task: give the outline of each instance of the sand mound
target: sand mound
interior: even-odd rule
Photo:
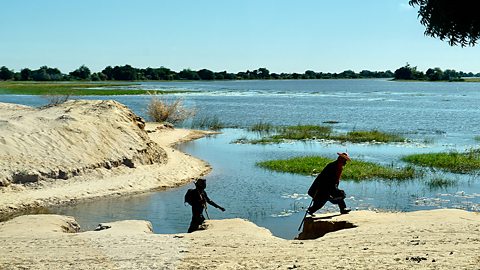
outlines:
[[[158,124],[146,123],[125,106],[115,101],[90,101],[78,100],[47,108],[34,108],[10,104],[0,103],[0,219],[7,219],[26,210],[32,213],[44,213],[44,207],[61,204],[71,204],[80,201],[109,196],[119,196],[144,192],[155,189],[175,187],[189,182],[193,179],[209,172],[211,168],[204,162],[174,149],[171,145],[205,136],[208,132],[181,129],[161,128]]]
[[[22,184],[52,179],[67,179],[98,168],[111,168],[121,166],[134,167],[138,164],[148,164],[165,162],[166,156],[163,149],[151,141],[144,129],[145,123],[124,105],[114,101],[92,101],[78,100],[67,102],[57,106],[42,108],[36,108],[0,103],[0,168],[0,186],[7,186],[12,183]]]

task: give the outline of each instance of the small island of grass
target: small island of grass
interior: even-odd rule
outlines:
[[[342,179],[358,181],[376,179],[401,180],[412,179],[419,176],[421,174],[412,167],[398,168],[387,166],[383,166],[370,162],[355,160],[351,160],[343,170]],[[306,156],[282,160],[274,160],[259,162],[258,161],[257,166],[267,169],[279,172],[284,172],[307,175],[318,174],[328,163],[334,161],[331,159],[319,156]]]
[[[393,142],[405,142],[407,139],[397,134],[383,132],[378,130],[356,130],[348,132],[344,134],[335,134],[330,126],[307,125],[303,125],[280,127],[276,127],[270,124],[262,122],[254,125],[248,130],[257,132],[261,134],[268,134],[258,139],[250,139],[242,138],[235,141],[235,143],[267,144],[270,143],[280,143],[291,140],[315,140],[322,139],[343,142],[351,142],[355,143],[370,142],[388,143]]]
[[[480,149],[473,149],[475,150],[470,150],[464,153],[453,152],[443,153],[437,153],[415,154],[406,156],[401,159],[406,162],[425,167],[428,167],[445,170],[450,172],[457,173],[469,173],[475,171],[480,170]]]

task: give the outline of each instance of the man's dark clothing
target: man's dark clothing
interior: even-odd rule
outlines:
[[[329,201],[333,204],[338,204],[342,213],[346,207],[344,199],[346,194],[342,190],[338,189],[338,186],[343,167],[338,159],[328,164],[316,178],[309,189],[308,193],[313,199],[313,205],[307,210],[311,215],[322,207],[323,207],[326,202]]]
[[[203,210],[207,208],[207,203],[217,208],[221,208],[221,207],[211,200],[210,200],[205,191],[206,190],[193,189],[192,192],[192,200],[191,204],[192,208],[192,218],[189,229],[188,230],[189,233],[198,230],[199,226],[203,223],[205,219],[203,215]]]

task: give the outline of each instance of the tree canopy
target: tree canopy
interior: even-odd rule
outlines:
[[[425,34],[426,35],[442,40],[447,40],[451,46],[459,45],[463,47],[469,45],[474,46],[480,37],[480,17],[478,13],[478,2],[473,0],[459,0],[455,1],[449,0],[410,0],[409,3],[412,6],[419,6],[418,16],[421,23],[426,27]]]
[[[215,72],[207,69],[193,70],[188,68],[177,72],[162,66],[158,68],[136,68],[129,65],[119,66],[108,66],[101,71],[92,73],[89,68],[84,65],[67,74],[62,73],[58,68],[52,68],[47,66],[43,66],[36,70],[25,68],[18,72],[9,69],[5,66],[0,66],[0,81],[10,80],[19,81],[69,81],[73,80],[94,81],[149,81],[162,80],[166,81],[177,80],[204,80],[208,81],[215,80],[281,80],[304,79],[360,79],[383,78],[394,78],[400,80],[429,80],[434,81],[439,80],[454,81],[458,80],[462,77],[480,77],[480,73],[475,74],[471,72],[466,73],[449,69],[443,71],[439,68],[431,68],[425,73],[417,71],[416,67],[411,67],[407,62],[407,65],[398,69],[394,72],[389,70],[383,71],[377,71],[363,70],[358,73],[352,70],[347,70],[337,73],[316,72],[312,70],[307,70],[303,73],[274,73],[263,67],[255,70],[250,70],[233,73],[225,71]]]

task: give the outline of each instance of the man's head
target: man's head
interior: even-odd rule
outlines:
[[[344,165],[348,162],[346,161],[351,161],[350,157],[349,157],[348,153],[345,152],[341,153],[339,152],[337,153],[338,157],[337,159],[340,163]]]
[[[200,178],[195,181],[195,185],[197,189],[201,189],[202,190],[206,188],[206,179],[202,178]]]

